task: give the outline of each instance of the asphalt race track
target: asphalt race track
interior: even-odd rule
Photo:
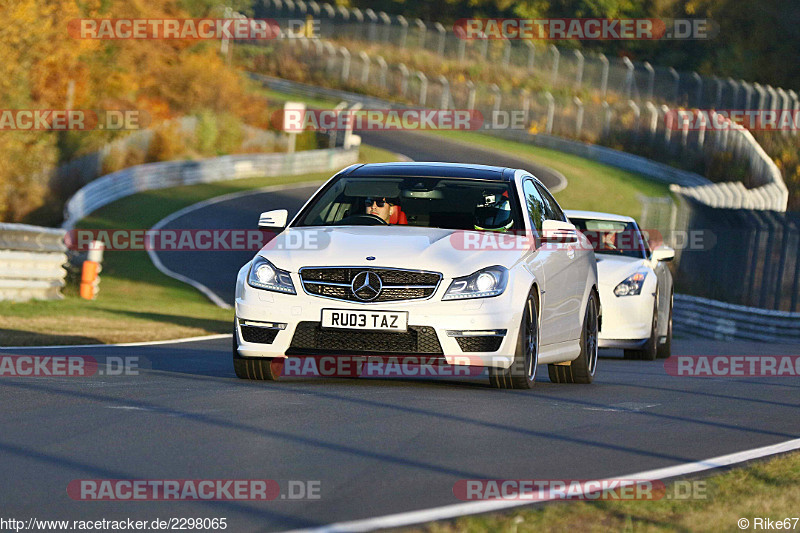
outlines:
[[[796,378],[689,378],[668,376],[662,362],[624,361],[618,351],[602,352],[594,385],[552,385],[543,366],[533,391],[499,391],[490,388],[486,378],[445,379],[375,378],[345,379],[290,378],[278,383],[238,381],[232,372],[230,338],[123,347],[108,346],[1,350],[5,354],[80,355],[95,357],[106,376],[3,378],[0,382],[0,438],[2,497],[7,517],[81,520],[110,519],[227,518],[228,531],[273,531],[314,526],[461,503],[453,496],[453,484],[462,479],[597,479],[624,475],[774,444],[800,437],[800,381]],[[290,482],[319,482],[319,499],[230,502],[75,501],[66,493],[69,481],[81,479],[269,479],[277,481],[286,496]],[[259,212],[280,206],[296,210],[314,188],[253,195],[211,205],[174,220],[169,228],[254,228]],[[230,303],[236,270],[253,255],[248,252],[175,252],[158,255],[167,267],[196,279]],[[673,351],[679,355],[800,355],[798,346],[716,341],[684,337],[674,340]],[[139,374],[107,375],[120,357],[136,358]],[[398,141],[397,151],[420,160],[411,141]],[[456,158],[447,146],[439,144],[437,150]]]

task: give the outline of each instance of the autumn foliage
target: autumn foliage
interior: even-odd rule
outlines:
[[[163,120],[189,114],[218,113],[236,117],[253,126],[265,127],[270,121],[265,102],[249,93],[240,73],[228,65],[220,53],[220,41],[148,40],[84,40],[71,37],[67,28],[69,21],[80,18],[149,18],[220,17],[219,8],[198,1],[189,13],[184,6],[192,4],[176,0],[0,0],[0,58],[0,99],[3,109],[50,109],[139,110],[149,115],[154,125]],[[36,221],[35,212],[63,201],[65,192],[52,182],[50,171],[56,165],[97,149],[126,132],[94,131],[0,131],[0,221]]]

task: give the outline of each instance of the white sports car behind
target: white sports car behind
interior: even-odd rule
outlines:
[[[567,210],[567,217],[591,243],[597,256],[600,297],[603,308],[603,329],[599,336],[599,347],[604,348],[622,348],[627,359],[642,359],[651,360],[669,357],[671,351],[672,329],[673,279],[666,263],[674,258],[674,250],[666,246],[659,247],[651,252],[647,239],[633,218],[614,214]]]
[[[239,271],[236,285],[233,360],[237,376],[248,379],[277,379],[287,356],[393,356],[420,355],[448,363],[488,367],[491,383],[500,388],[531,388],[538,364],[547,363],[552,382],[590,383],[595,373],[601,312],[598,295],[596,262],[589,243],[569,221],[545,187],[527,171],[487,166],[438,163],[389,163],[351,166],[331,178],[310,199],[286,228]],[[284,209],[262,214],[259,227],[284,229],[288,214]]]

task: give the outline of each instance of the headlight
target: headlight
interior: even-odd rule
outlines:
[[[479,298],[495,296],[501,294],[506,288],[508,277],[508,270],[501,266],[493,266],[478,271],[468,276],[455,278],[441,300],[449,300]]]
[[[248,284],[255,288],[291,294],[296,294],[289,272],[277,268],[264,258],[260,256],[256,256],[252,263],[248,278]]]
[[[647,274],[647,270],[640,270],[630,276],[615,287],[614,294],[618,297],[624,296],[639,295],[641,292]]]

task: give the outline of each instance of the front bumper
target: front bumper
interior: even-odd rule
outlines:
[[[235,302],[236,324],[236,340],[240,356],[270,358],[298,355],[416,355],[443,358],[449,364],[508,368],[512,363],[522,315],[522,303],[514,303],[512,286],[498,297],[457,301],[440,301],[447,284],[443,282],[430,299],[366,304],[327,299],[306,294],[300,290],[296,296],[261,290],[242,283]],[[409,333],[368,332],[356,330],[322,330],[319,326],[322,309],[393,311],[408,311]],[[491,351],[474,351],[487,348]]]
[[[613,348],[634,349],[640,347],[650,338],[654,306],[654,295],[644,290],[639,295],[618,297],[612,292],[615,287],[601,284],[599,289],[603,312],[603,326],[598,337],[598,347],[603,348]]]

